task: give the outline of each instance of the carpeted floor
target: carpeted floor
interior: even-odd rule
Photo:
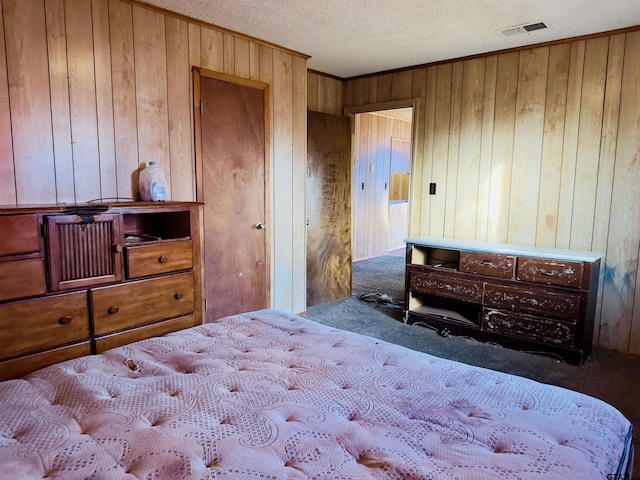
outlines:
[[[435,331],[419,325],[407,325],[403,323],[404,281],[404,257],[392,256],[383,256],[353,263],[353,292],[350,298],[309,307],[307,311],[307,318],[328,325],[364,334],[437,356],[529,378],[544,383],[561,386],[602,399],[619,409],[634,425],[634,447],[636,454],[634,465],[636,476],[640,475],[640,356],[627,355],[596,348],[590,358],[581,366],[568,365],[552,357],[510,350],[496,345],[483,343],[464,337],[442,337]],[[360,299],[363,294],[368,301]]]

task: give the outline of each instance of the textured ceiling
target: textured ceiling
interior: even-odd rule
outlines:
[[[143,0],[144,2],[309,55],[308,68],[344,78],[527,45],[640,25],[640,0]],[[513,36],[505,36],[499,32],[513,27],[542,21],[550,28]]]

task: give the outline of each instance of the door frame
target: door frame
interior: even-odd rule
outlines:
[[[201,78],[207,78],[262,90],[264,95],[264,181],[264,196],[265,220],[267,227],[265,234],[265,294],[266,308],[271,308],[271,261],[272,253],[271,249],[272,239],[271,187],[271,97],[269,84],[218,72],[198,67],[192,67],[193,77],[193,109],[195,156],[195,190],[197,202],[204,203],[203,182],[203,162],[201,144],[202,137],[200,109],[201,99]],[[203,224],[204,214],[200,220],[202,232],[204,232]],[[206,281],[206,272],[203,272],[203,289]],[[204,271],[205,260],[202,263]]]
[[[353,180],[355,177],[355,147],[357,139],[355,137],[355,115],[362,113],[380,112],[385,110],[412,107],[411,142],[410,153],[411,151],[410,172],[409,193],[408,214],[407,237],[413,236],[413,221],[414,201],[413,197],[415,181],[415,177],[414,172],[416,171],[417,141],[418,136],[420,115],[419,114],[420,98],[416,97],[407,99],[354,106],[344,108],[344,114],[350,117],[351,125],[352,144],[351,158],[352,180],[351,191],[351,205],[352,225],[351,227],[352,247],[354,243],[353,232],[353,227],[355,220],[355,209],[353,204],[355,197],[355,186]]]

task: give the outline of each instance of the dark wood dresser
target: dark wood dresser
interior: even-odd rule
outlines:
[[[102,351],[135,341],[200,324],[203,322],[201,204],[187,202],[151,203],[132,202],[126,203],[27,208],[0,208],[0,380],[22,376],[39,368],[64,360]]]
[[[427,237],[407,239],[406,264],[406,300],[405,323],[421,324],[434,328],[444,335],[463,335],[482,341],[494,342],[509,348],[554,355],[569,363],[581,364],[591,353],[596,304],[602,254],[590,252],[583,252]]]

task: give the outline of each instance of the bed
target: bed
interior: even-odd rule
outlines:
[[[581,479],[630,478],[632,461],[631,425],[613,406],[582,394],[518,377],[430,356],[379,340],[321,325],[304,318],[276,311],[266,310],[227,317],[218,321],[47,367],[22,379],[0,382],[0,478],[129,479],[499,479]]]

